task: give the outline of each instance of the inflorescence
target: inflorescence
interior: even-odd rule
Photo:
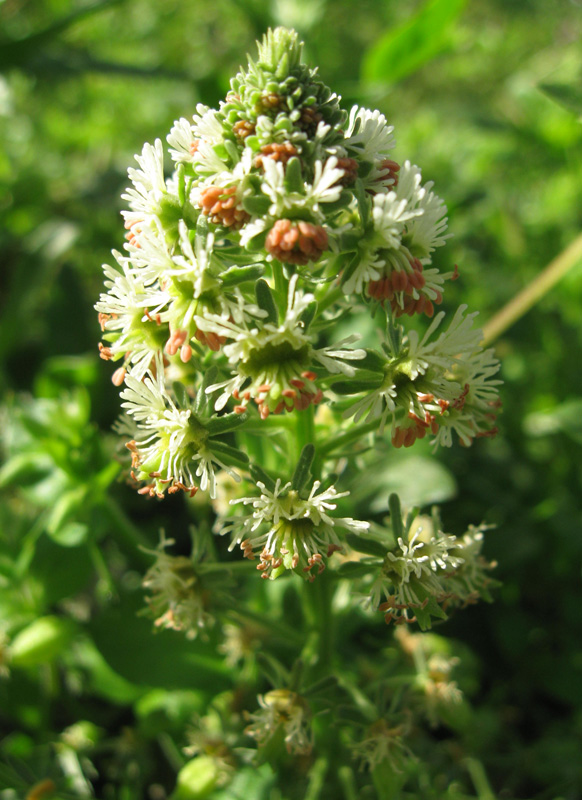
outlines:
[[[273,433],[291,417],[311,416],[315,406],[326,406],[337,421],[336,435],[363,427],[363,433],[389,437],[394,447],[408,447],[428,435],[436,445],[450,446],[456,436],[464,446],[496,433],[498,365],[492,351],[481,349],[482,334],[463,305],[446,325],[440,306],[447,282],[457,278],[459,271],[440,272],[432,256],[448,240],[446,206],[411,162],[392,160],[393,130],[382,113],[356,106],[348,113],[315,71],[301,63],[302,46],[294,32],[279,28],[266,34],[254,59],[232,81],[230,91],[216,110],[199,104],[192,120],[178,119],[167,138],[173,171],[166,177],[163,142],[145,145],[129,175],[131,185],[124,194],[125,252],[112,251],[117,266],[104,265],[106,289],[96,305],[102,330],[101,357],[117,363],[112,382],[120,388],[124,416],[117,427],[126,436],[132,462],[131,474],[141,493],[160,497],[177,491],[208,492],[212,500],[224,475],[245,481],[230,515],[220,515],[217,530],[228,534],[267,579],[291,569],[311,579],[324,569],[327,557],[344,546],[344,538],[366,533],[369,524],[336,514],[337,502],[350,493],[336,490],[325,459],[305,449],[293,474],[292,455],[282,457],[275,476],[247,455],[240,438]],[[433,616],[448,603],[470,602],[486,583],[479,549],[482,532],[477,528],[461,539],[446,535],[395,537],[372,583],[369,600],[396,621],[413,619],[414,611],[429,606]],[[197,576],[162,550],[147,580],[159,626],[203,625],[208,612],[196,599]],[[352,311],[374,316],[378,338],[364,344],[357,334],[338,340],[333,325]],[[423,336],[400,325],[406,316],[430,321]],[[174,598],[165,606],[160,594],[167,581]]]

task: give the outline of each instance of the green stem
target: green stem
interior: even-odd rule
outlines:
[[[345,295],[340,287],[334,287],[328,291],[326,295],[322,298],[317,300],[317,304],[318,315],[320,314],[342,297]]]
[[[316,435],[314,421],[314,407],[311,405],[304,410],[296,412],[296,444],[297,454],[299,455],[306,444],[316,444]]]
[[[483,328],[483,346],[489,345],[527,312],[571,269],[582,261],[582,233],[540,273],[537,277],[498,312]]]
[[[116,595],[115,583],[105,559],[96,542],[92,539],[89,544],[89,548],[91,559],[99,578],[98,585],[98,593],[103,599],[107,600]]]
[[[114,499],[106,495],[103,500],[103,505],[116,532],[122,541],[128,548],[131,552],[131,556],[143,566],[149,566],[152,558],[142,551],[145,549],[151,549],[151,544],[141,532],[128,518]]]
[[[480,800],[496,800],[495,796],[489,784],[483,765],[475,759],[471,758],[465,758],[464,763],[470,775],[479,799]]]
[[[366,423],[352,428],[344,433],[330,440],[319,448],[318,455],[322,459],[328,456],[333,451],[352,443],[367,434],[375,431],[378,427],[378,420],[374,419]]]

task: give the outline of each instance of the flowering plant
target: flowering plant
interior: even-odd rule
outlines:
[[[482,555],[483,525],[457,537],[444,532],[438,513],[420,517],[417,509],[402,511],[397,495],[390,495],[388,526],[346,516],[355,468],[366,468],[366,449],[385,438],[397,449],[429,436],[436,447],[495,435],[498,363],[491,350],[481,349],[482,334],[464,305],[445,323],[445,312],[439,310],[447,284],[459,271],[441,272],[432,256],[446,241],[446,207],[414,164],[392,160],[393,130],[382,113],[355,106],[348,114],[315,71],[301,63],[301,44],[294,32],[279,28],[265,35],[255,60],[237,74],[218,110],[198,105],[193,120],[179,119],[167,138],[174,171],[166,178],[162,141],[145,145],[125,195],[126,253],[114,252],[116,267],[104,266],[106,289],[96,305],[103,334],[101,357],[119,363],[112,380],[120,388],[124,416],[117,425],[131,455],[131,476],[141,494],[161,498],[167,493],[205,494],[215,513],[214,533],[228,537],[230,551],[238,547],[266,581],[306,579],[306,605],[316,609],[313,631],[287,668],[274,654],[262,653],[274,688],[259,697],[260,710],[247,715],[246,735],[259,745],[254,763],[307,759],[305,773],[318,753],[317,721],[309,698],[331,690],[334,655],[330,648],[331,609],[341,590],[353,602],[401,627],[417,622],[424,631],[455,607],[490,597],[490,566]],[[399,638],[415,656],[416,672],[402,682],[409,689],[385,709],[345,681],[326,705],[336,710],[350,698],[358,716],[341,742],[375,775],[400,783],[410,750],[404,741],[421,693],[427,718],[434,724],[443,706],[461,703],[460,691],[447,679],[455,660],[429,651],[409,634]],[[223,565],[199,531],[191,558],[168,555],[164,540],[144,581],[157,626],[183,631],[192,638],[228,614],[225,574],[239,572],[225,552]],[[223,756],[212,761],[217,786],[232,778],[232,757],[226,775]],[[187,793],[195,768],[179,784],[175,797],[207,796]],[[210,751],[199,745],[194,761],[208,770]],[[226,653],[237,634],[230,621],[224,631]],[[238,642],[235,659],[252,658],[252,651]],[[364,334],[344,331],[356,319]],[[318,737],[330,748],[338,733]]]

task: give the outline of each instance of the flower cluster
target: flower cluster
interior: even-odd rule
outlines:
[[[262,577],[273,578],[289,568],[312,580],[347,536],[365,532],[369,523],[333,516],[338,501],[349,493],[335,489],[333,456],[316,453],[314,475],[287,482],[284,477],[296,456],[292,438],[301,429],[300,445],[317,442],[312,407],[325,405],[340,435],[358,430],[358,423],[382,437],[388,425],[393,446],[408,446],[429,434],[436,445],[451,445],[454,433],[464,445],[496,431],[498,363],[490,350],[481,350],[481,333],[463,305],[443,331],[443,311],[435,316],[447,279],[457,277],[457,270],[442,273],[431,259],[446,240],[446,207],[412,162],[392,160],[393,129],[381,112],[355,106],[348,113],[314,70],[301,63],[302,45],[294,32],[277,27],[258,44],[258,56],[236,75],[224,100],[214,109],[199,104],[192,118],[177,120],[167,138],[173,171],[166,175],[162,141],[145,145],[129,175],[131,184],[124,194],[125,252],[113,251],[116,266],[104,265],[105,289],[96,305],[103,334],[100,355],[118,364],[112,380],[120,389],[124,416],[117,426],[131,454],[133,476],[143,494],[161,497],[167,492],[207,492],[214,501],[224,476],[245,482],[236,502],[249,513],[221,517],[222,528],[250,559],[258,556]],[[424,605],[427,596],[443,599],[443,575],[447,574],[447,593],[467,599],[482,580],[464,565],[478,540],[459,541],[437,534],[432,542],[403,538],[387,559],[374,591],[389,613]],[[359,334],[341,338],[332,327],[351,311],[374,317],[381,345],[375,349],[362,347]],[[399,326],[405,315],[433,318],[424,335]],[[264,457],[268,471],[256,471]],[[250,438],[263,440],[249,449]]]
[[[431,618],[445,619],[447,608],[476,602],[480,598],[491,600],[490,591],[495,582],[487,573],[496,565],[487,561],[481,554],[484,526],[472,527],[460,538],[443,532],[436,511],[432,518],[427,516],[412,518],[403,526],[397,523],[393,528],[403,528],[402,533],[382,560],[370,561],[373,582],[365,599],[366,604],[383,612],[387,623],[394,621],[396,625],[418,621],[422,628],[430,628]]]
[[[310,753],[312,748],[312,735],[310,721],[311,714],[307,703],[304,698],[294,692],[284,689],[275,689],[264,695],[258,695],[260,710],[248,716],[252,723],[245,729],[246,734],[254,738],[260,746],[264,746],[274,738],[277,734],[281,734],[287,750],[290,754],[299,755],[306,755]]]
[[[337,527],[357,534],[367,530],[370,524],[349,518],[337,518],[329,514],[337,508],[337,499],[346,496],[349,492],[338,493],[333,486],[324,489],[319,481],[314,481],[308,491],[300,491],[290,482],[283,484],[278,478],[276,483],[268,487],[261,481],[256,482],[261,495],[231,500],[232,505],[240,504],[252,506],[253,512],[237,518],[222,529],[222,533],[232,532],[233,538],[231,549],[238,543],[247,558],[254,559],[257,551],[261,560],[257,567],[264,578],[275,577],[286,569],[302,570],[312,580],[325,569],[324,555],[328,557],[336,551],[342,549]]]
[[[147,607],[154,620],[155,627],[185,632],[186,638],[195,639],[198,633],[214,625],[214,618],[209,610],[209,601],[211,597],[216,606],[226,583],[224,573],[218,576],[214,567],[203,564],[203,548],[197,543],[191,557],[169,555],[165,550],[175,542],[162,536],[159,547],[150,554],[155,557],[155,561],[143,578],[143,586],[147,593],[146,598]]]

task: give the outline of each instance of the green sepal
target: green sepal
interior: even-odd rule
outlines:
[[[299,158],[293,157],[288,161],[286,166],[284,184],[288,192],[293,193],[301,193],[303,189],[303,181],[301,165]]]
[[[315,448],[312,443],[308,443],[303,447],[292,479],[292,489],[299,493],[302,490],[311,475],[311,468],[315,454]]]
[[[224,142],[212,146],[212,150],[219,159],[226,162],[229,161],[229,153],[226,147]]]
[[[252,216],[263,217],[267,214],[272,201],[266,196],[261,194],[259,195],[251,195],[247,197],[243,197],[242,204],[243,209]]]
[[[251,464],[250,469],[251,478],[257,483],[259,482],[263,483],[266,489],[271,492],[275,491],[276,484],[275,480],[257,464]]]
[[[238,149],[236,145],[233,141],[229,139],[224,139],[224,145],[225,149],[228,154],[229,158],[233,165],[239,164],[240,159],[240,154]]]
[[[351,533],[346,535],[346,540],[348,544],[353,550],[383,559],[386,557],[387,551],[387,547],[376,539]]]
[[[388,499],[391,526],[396,541],[403,536],[404,530],[399,496],[395,493],[391,493]]]
[[[277,325],[279,317],[278,311],[271,289],[266,281],[261,278],[255,283],[255,292],[258,306],[267,313],[267,321]]]
[[[174,381],[172,386],[174,394],[175,395],[181,410],[190,408],[191,400],[184,385],[179,381]]]
[[[249,420],[249,414],[245,412],[240,414],[235,413],[231,413],[221,416],[213,417],[205,423],[205,427],[210,436],[220,435],[237,429],[244,425]]]
[[[202,383],[196,395],[195,412],[198,415],[202,415],[208,407],[210,398],[206,390],[210,386],[215,382],[218,375],[217,367],[214,365],[204,372]]]
[[[426,631],[432,627],[432,618],[445,620],[449,617],[433,596],[428,596],[427,604],[423,607],[417,607],[413,609],[416,620],[422,631]],[[421,590],[422,584],[414,579],[414,590],[418,597],[422,598],[423,594],[429,594]]]
[[[250,266],[234,267],[229,269],[220,276],[223,288],[230,288],[246,282],[253,282],[261,278],[264,273],[265,268],[261,265],[248,265]]]
[[[248,456],[240,450],[217,440],[212,439],[207,442],[207,446],[210,451],[220,457],[220,459],[230,466],[234,466],[243,469],[247,469],[249,461]]]

